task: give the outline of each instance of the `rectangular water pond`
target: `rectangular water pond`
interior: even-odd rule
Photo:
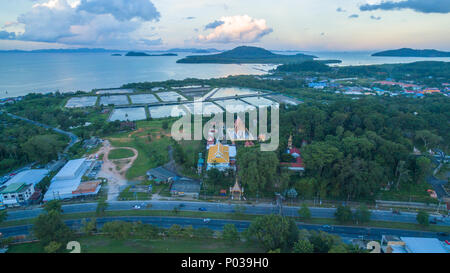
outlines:
[[[242,100],[248,103],[258,107],[279,107],[279,103],[273,101],[265,98],[263,97],[245,97],[247,98],[242,98]]]
[[[86,97],[74,97],[69,99],[65,106],[65,107],[70,108],[75,108],[86,107],[95,106],[97,100],[97,96],[88,96]]]
[[[126,95],[113,95],[109,96],[109,95],[107,96],[102,96],[100,99],[100,105],[111,105],[109,104],[118,105],[125,105],[130,104]]]
[[[144,107],[136,107],[132,108],[115,108],[111,115],[109,121],[113,121],[117,120],[122,121],[132,121],[143,120],[147,119],[145,109]]]
[[[220,113],[224,112],[221,108],[211,102],[205,102],[199,103],[201,102],[197,102],[193,103],[188,103],[184,104],[188,109],[191,114],[198,115],[206,115],[208,116],[212,114]]]
[[[167,92],[163,92],[155,93],[162,101],[167,102],[174,102],[178,101],[178,97],[181,100],[187,100],[186,98],[177,93],[173,91],[169,91]]]
[[[130,98],[133,104],[142,104],[155,103],[160,101],[152,94],[139,94],[137,95],[130,95]]]
[[[236,113],[245,112],[256,110],[256,107],[253,106],[242,101],[238,99],[230,99],[226,100],[218,100],[214,102],[219,105],[228,112],[232,113]]]
[[[212,99],[240,96],[247,95],[257,95],[259,91],[252,90],[247,88],[240,88],[230,87],[228,88],[220,88],[209,98]]]
[[[100,89],[96,91],[96,94],[101,94],[99,95],[108,94],[126,94],[135,92],[131,89]]]
[[[152,118],[157,118],[176,117],[186,115],[186,113],[180,105],[166,105],[162,106],[150,106],[148,107],[151,119]]]

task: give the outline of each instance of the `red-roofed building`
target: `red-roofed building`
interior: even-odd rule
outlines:
[[[292,135],[291,135],[288,142],[288,148],[286,152],[286,153],[291,155],[295,161],[291,162],[281,162],[281,165],[286,167],[290,170],[298,172],[303,172],[304,170],[304,164],[302,159],[301,156],[300,150],[292,145]]]

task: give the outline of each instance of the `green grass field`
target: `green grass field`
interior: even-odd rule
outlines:
[[[133,151],[126,149],[114,149],[116,150],[111,150],[108,156],[109,159],[117,159],[128,158],[134,156],[134,155]]]
[[[81,253],[205,253],[255,253],[263,252],[262,249],[243,242],[238,242],[232,245],[228,244],[224,241],[220,239],[180,238],[172,238],[148,240],[144,239],[135,239],[117,240],[104,236],[99,235],[95,236],[86,236],[77,239],[81,246]],[[27,243],[23,244],[10,246],[8,253],[40,253],[44,252],[43,246],[39,243]]]
[[[150,169],[161,165],[165,163],[169,160],[167,151],[170,144],[170,137],[165,137],[155,140],[150,140],[146,138],[135,137],[133,138],[127,138],[125,141],[111,140],[111,144],[115,147],[131,147],[135,148],[138,152],[138,157],[131,168],[126,172],[126,178],[132,180],[144,176],[146,172]]]

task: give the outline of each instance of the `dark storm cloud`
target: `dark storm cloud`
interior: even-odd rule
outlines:
[[[417,12],[426,13],[450,13],[450,0],[406,0],[398,2],[388,1],[384,1],[378,4],[366,4],[359,7],[361,11],[386,10],[392,10],[409,9],[413,10]]]
[[[213,29],[219,26],[224,24],[224,21],[217,20],[215,21],[210,23],[206,25],[204,29],[206,30],[209,29]]]

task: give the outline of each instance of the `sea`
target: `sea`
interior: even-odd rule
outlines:
[[[194,78],[205,79],[247,74],[258,75],[265,74],[277,66],[265,64],[177,64],[177,60],[192,54],[188,53],[180,53],[176,56],[135,57],[111,56],[111,53],[0,53],[0,98],[21,96],[30,93],[44,93],[58,91],[62,92],[87,91],[103,88],[117,88],[128,83],[173,80],[180,80],[188,78]],[[450,61],[450,58],[408,58],[386,57],[375,57],[369,56],[374,52],[302,52],[319,57],[319,60],[336,59],[343,61],[340,65],[361,65],[391,63],[403,63],[426,60]]]

